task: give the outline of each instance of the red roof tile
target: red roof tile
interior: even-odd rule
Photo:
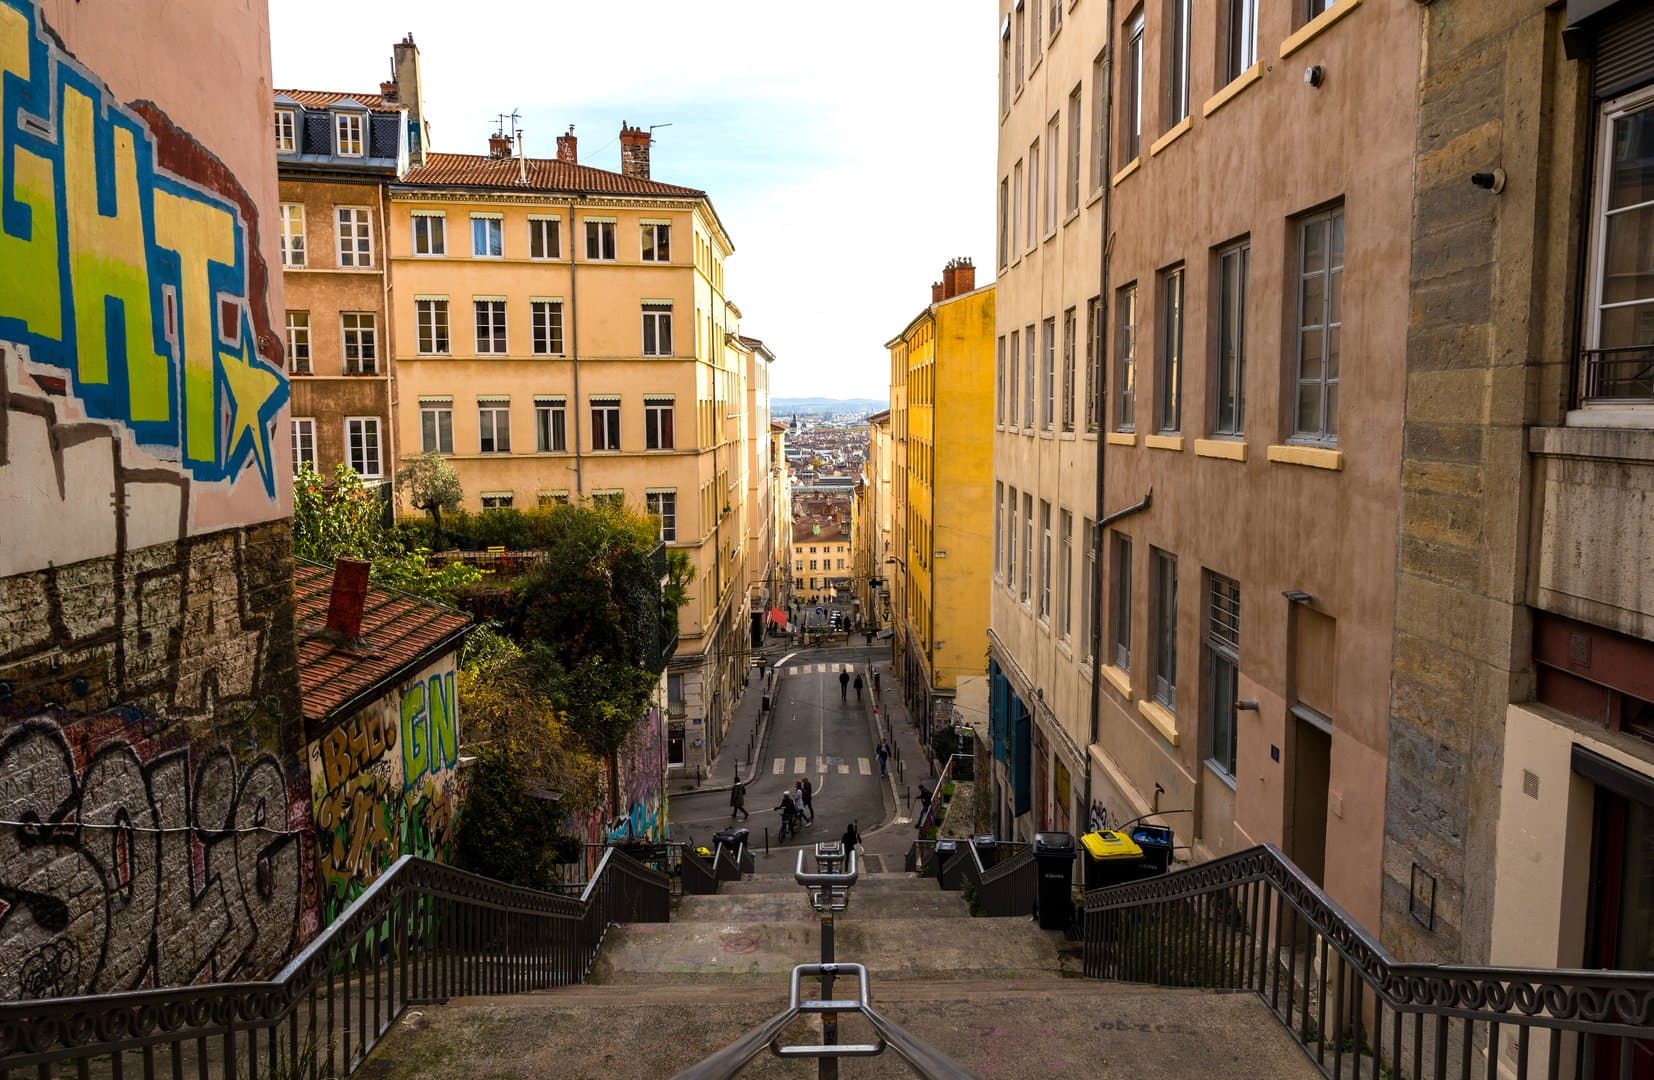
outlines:
[[[519,163],[515,157],[495,158],[484,155],[444,153],[428,153],[424,165],[410,168],[400,181],[401,185],[431,187],[461,186],[498,188],[508,190],[705,198],[705,192],[697,189],[647,180],[554,159],[526,158],[526,182],[519,182]]]
[[[353,649],[323,634],[333,585],[333,567],[299,561],[294,572],[301,697],[306,720],[322,720],[367,692],[405,677],[455,645],[472,620],[468,614],[391,589],[370,585],[364,604],[361,645]]]
[[[381,94],[314,90],[278,89],[272,92],[276,95],[285,95],[307,109],[322,109],[327,108],[340,101],[348,99],[354,100],[372,111],[395,112],[404,107],[399,103],[387,101]]]

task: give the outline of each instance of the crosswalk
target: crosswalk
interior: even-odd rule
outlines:
[[[848,672],[854,674],[865,669],[865,665],[858,665],[846,662],[842,663],[822,662],[790,665],[780,670],[788,677],[812,674],[836,674],[842,672]]]
[[[807,773],[825,775],[829,774],[848,775],[853,771],[862,776],[872,776],[872,766],[869,757],[857,757],[854,766],[847,760],[817,756],[812,759],[804,755],[790,757],[779,756],[772,759],[772,775],[801,775]]]

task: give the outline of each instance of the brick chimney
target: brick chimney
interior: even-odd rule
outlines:
[[[943,279],[943,299],[948,299],[975,290],[974,265],[968,257],[959,257],[949,261],[944,268]]]
[[[650,155],[651,133],[645,130],[628,126],[624,121],[619,136],[621,148],[621,171],[626,176],[646,180],[650,178]]]
[[[383,80],[380,85],[380,95],[387,103],[396,103],[398,91],[397,83],[393,80]]]
[[[513,139],[499,130],[489,136],[489,157],[493,159],[502,159],[512,156]]]
[[[946,299],[944,289],[946,288],[942,282],[933,282],[931,286],[931,303],[938,303]]]
[[[570,124],[567,134],[556,136],[557,160],[570,164],[578,164],[577,139],[574,133],[574,125]]]
[[[429,135],[428,127],[424,117],[419,51],[412,34],[408,33],[402,40],[393,45],[393,66],[396,101],[408,109],[409,143],[408,149],[410,164],[417,166],[424,164]]]
[[[367,561],[339,559],[335,565],[332,589],[326,625],[328,630],[352,642],[361,637],[364,604],[369,575],[370,565]]]

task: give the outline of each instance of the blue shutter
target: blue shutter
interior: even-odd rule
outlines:
[[[1031,715],[1018,696],[1013,694],[1014,724],[1012,735],[1011,760],[1011,775],[1014,801],[1013,812],[1016,817],[1025,814],[1031,809]]]

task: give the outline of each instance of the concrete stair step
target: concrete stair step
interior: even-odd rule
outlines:
[[[802,888],[795,885],[792,892],[725,894],[683,897],[672,914],[673,924],[698,921],[751,922],[777,922],[818,919]],[[851,890],[848,910],[839,916],[847,921],[857,919],[969,918],[969,911],[960,892],[944,892],[932,883],[930,888],[896,895],[883,895],[862,891],[861,883]]]
[[[852,889],[852,896],[927,889],[941,892],[935,878],[904,873],[862,874]],[[805,889],[788,874],[760,874],[721,883],[718,895],[732,895],[778,893],[795,893],[802,895]]]

